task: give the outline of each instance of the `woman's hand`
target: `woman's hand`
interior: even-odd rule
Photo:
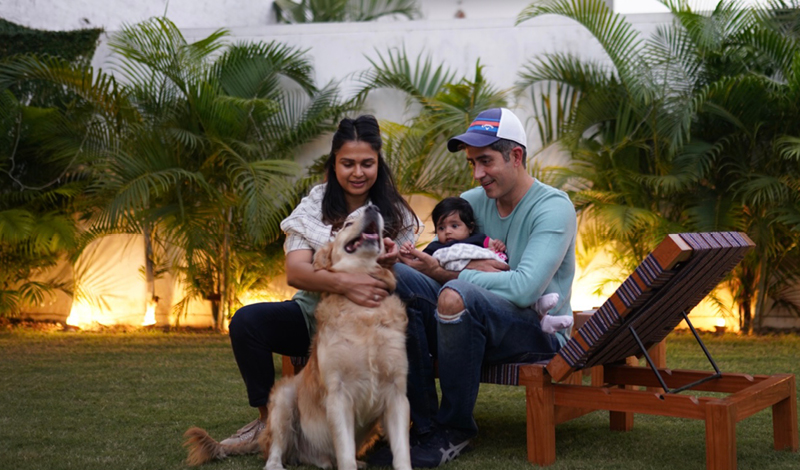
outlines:
[[[381,301],[389,295],[389,286],[383,281],[375,278],[367,274],[337,273],[340,278],[341,286],[340,293],[353,302],[361,306],[373,308],[379,306]]]
[[[385,253],[379,256],[377,262],[383,267],[390,269],[398,262],[399,249],[397,245],[394,241],[387,237],[384,238]]]

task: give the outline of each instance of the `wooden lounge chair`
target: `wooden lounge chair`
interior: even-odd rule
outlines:
[[[715,287],[755,244],[744,234],[732,232],[669,235],[651,254],[547,365],[524,365],[519,368],[519,384],[526,386],[528,460],[540,466],[555,462],[555,426],[592,410],[610,410],[612,430],[630,430],[634,413],[639,413],[705,420],[706,430],[706,461],[708,469],[736,469],[736,423],[768,407],[773,409],[774,448],[778,450],[798,451],[797,407],[794,375],[788,374],[767,376],[721,373],[688,319],[687,313]],[[687,322],[714,370],[710,372],[665,369],[656,367],[647,353],[647,348],[660,342],[683,320]],[[592,387],[572,383],[555,383],[566,379],[574,372],[588,367],[602,367],[604,386]],[[721,392],[729,394],[723,398],[677,394],[688,390]],[[651,367],[628,365],[625,358],[643,355]],[[635,390],[634,386],[651,387],[648,391]]]
[[[555,426],[596,410],[609,410],[611,430],[625,431],[632,429],[634,413],[701,419],[706,421],[707,469],[736,469],[735,423],[771,406],[773,410],[774,448],[780,450],[798,451],[797,407],[794,375],[788,374],[761,376],[721,373],[688,319],[688,312],[712,290],[755,244],[744,234],[732,232],[671,234],[652,252],[610,298],[589,318],[576,319],[576,326],[585,321],[573,334],[572,338],[553,359],[546,363],[485,365],[480,380],[485,383],[526,386],[528,461],[542,466],[552,464],[556,457]],[[715,372],[672,370],[664,368],[663,340],[683,319],[687,322]],[[284,373],[291,374],[305,363],[305,358],[283,358]],[[724,398],[700,397],[680,393],[688,390],[721,392],[730,394]],[[581,371],[592,369],[592,386],[582,385]],[[643,355],[650,367],[637,367],[631,359]],[[659,351],[656,359],[648,351]],[[637,386],[649,387],[638,391]]]

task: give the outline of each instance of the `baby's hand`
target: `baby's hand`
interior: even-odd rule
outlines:
[[[489,243],[488,244],[488,248],[496,252],[504,252],[506,251],[506,247],[504,243],[500,240],[498,239],[490,239]]]
[[[405,241],[401,246],[399,251],[401,256],[411,257],[414,246],[411,242]]]

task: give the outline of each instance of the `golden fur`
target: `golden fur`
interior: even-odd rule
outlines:
[[[283,379],[274,386],[270,395],[267,427],[259,439],[267,459],[265,470],[282,470],[285,464],[308,464],[323,468],[355,469],[362,464],[355,457],[373,443],[381,426],[388,437],[394,458],[394,469],[411,470],[408,436],[409,406],[406,396],[407,357],[405,348],[407,320],[404,306],[396,295],[387,296],[376,309],[358,306],[342,295],[323,294],[315,312],[317,327],[308,363],[297,375]],[[396,283],[392,270],[381,267],[376,260],[384,249],[382,238],[383,221],[377,209],[371,206],[358,221],[345,225],[332,242],[320,249],[314,256],[315,268],[338,272],[367,273],[386,282],[393,291]],[[204,431],[195,428],[186,432],[191,448],[188,463],[196,464],[244,451],[215,443]]]

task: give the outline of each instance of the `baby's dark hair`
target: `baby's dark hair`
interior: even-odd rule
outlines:
[[[470,205],[465,199],[458,197],[447,197],[438,203],[434,208],[431,214],[431,218],[434,224],[434,232],[441,221],[446,217],[453,213],[457,212],[460,218],[469,229],[472,234],[476,228],[476,225],[474,213]]]

